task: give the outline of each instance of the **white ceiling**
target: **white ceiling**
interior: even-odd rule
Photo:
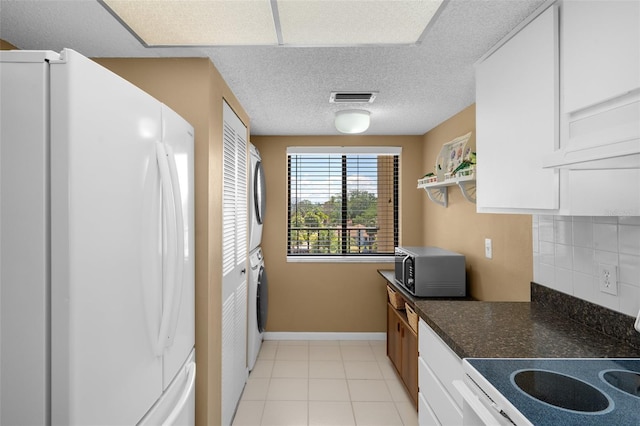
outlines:
[[[474,63],[497,42],[538,7],[545,0],[448,0],[418,45],[401,45],[338,47],[297,47],[275,46],[233,47],[146,47],[96,0],[0,0],[0,37],[21,49],[45,49],[57,51],[69,47],[89,57],[209,57],[220,72],[251,118],[252,135],[338,135],[333,124],[334,111],[355,108],[357,104],[329,104],[331,91],[378,91],[374,104],[366,104],[362,107],[371,112],[371,125],[365,135],[421,135],[475,101]]]

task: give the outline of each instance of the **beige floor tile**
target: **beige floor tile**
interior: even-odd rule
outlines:
[[[410,402],[396,402],[396,407],[401,418],[405,426],[418,426],[418,418],[417,411],[414,405]]]
[[[356,423],[356,425],[363,426],[403,426],[402,420],[393,402],[353,402],[353,407]]]
[[[275,359],[277,348],[277,342],[269,341],[265,341],[262,345],[259,352],[257,360],[271,360]]]
[[[392,397],[384,380],[348,380],[348,384],[351,398],[352,401],[364,401],[368,402],[379,401],[392,401]]]
[[[309,364],[309,377],[312,378],[326,378],[324,379],[337,378],[338,379],[346,377],[344,367],[343,361],[315,361],[311,360]]]
[[[300,346],[302,345],[279,345],[276,354],[276,360],[309,360],[309,349],[308,345]]]
[[[383,379],[383,377],[377,362],[375,361],[344,361],[344,366],[347,379]]]
[[[374,353],[375,358],[379,361],[387,359],[386,346],[386,342],[384,341],[374,341],[376,342],[372,342],[371,347]]]
[[[368,344],[366,345],[341,346],[341,351],[343,361],[375,361],[374,352]]]
[[[310,340],[309,343],[310,346],[338,346],[340,345],[340,341],[338,340]]]
[[[340,340],[340,346],[370,346],[369,341],[367,340]]]
[[[308,402],[306,401],[267,401],[265,404],[261,425],[266,426],[304,426],[308,424]]]
[[[378,365],[381,371],[384,378],[387,379],[398,379],[398,376],[396,372],[395,368],[389,359],[387,358],[387,359],[378,361]]]
[[[308,398],[308,379],[290,378],[273,378],[270,380],[267,397],[267,400],[281,400],[298,401],[302,400],[306,401]]]
[[[233,420],[233,426],[253,426],[260,425],[263,413],[265,402],[263,401],[254,401],[242,400],[240,402]]]
[[[272,372],[274,364],[274,360],[266,359],[264,360],[257,360],[253,368],[250,373],[249,378],[267,378],[271,377]]]
[[[349,402],[321,401],[309,401],[309,426],[355,426],[355,421],[351,403]]]
[[[410,403],[410,398],[408,392],[404,386],[399,380],[394,378],[395,379],[387,379],[386,382],[394,402],[405,402]]]
[[[383,426],[404,425],[416,426],[418,421],[417,413],[386,354],[386,341],[264,341],[259,356],[246,385],[234,421],[233,426],[265,425],[274,426],[303,426],[308,424],[316,426],[347,425]]]
[[[350,401],[350,396],[346,379],[309,379],[309,401]]]
[[[269,386],[270,378],[256,378],[254,379],[249,379],[245,385],[241,399],[244,400],[264,400],[267,398],[267,394],[269,390]]]
[[[309,346],[309,341],[305,340],[282,340],[278,341],[279,346]]]
[[[282,360],[276,360],[274,364],[271,377],[276,378],[305,378],[309,377],[309,362],[305,360],[304,361]]]
[[[328,346],[309,346],[309,360],[330,361],[341,361],[342,359],[340,348],[338,345]]]

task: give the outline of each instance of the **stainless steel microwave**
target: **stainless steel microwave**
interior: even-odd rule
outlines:
[[[419,297],[466,297],[466,286],[465,255],[449,251],[436,247],[395,247],[395,281],[413,295]]]

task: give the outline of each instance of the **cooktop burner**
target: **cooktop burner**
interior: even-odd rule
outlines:
[[[611,370],[601,372],[601,378],[613,387],[636,397],[640,398],[640,373],[623,370]]]
[[[640,425],[640,359],[481,359],[467,358],[466,361],[526,418],[535,425]]]
[[[560,373],[542,370],[520,370],[512,374],[512,379],[516,386],[526,394],[540,401],[557,407],[580,412],[601,412],[613,408],[612,402],[603,392],[583,381]]]

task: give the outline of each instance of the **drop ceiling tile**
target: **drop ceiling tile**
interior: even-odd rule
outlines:
[[[103,0],[104,4],[120,19],[148,46],[245,45],[274,45],[278,42],[269,0],[234,1],[226,0],[173,1],[165,0],[134,1],[130,0]]]
[[[277,0],[277,6],[284,45],[325,45],[329,46],[346,45],[415,44],[438,9],[442,2],[441,0],[364,0]]]

